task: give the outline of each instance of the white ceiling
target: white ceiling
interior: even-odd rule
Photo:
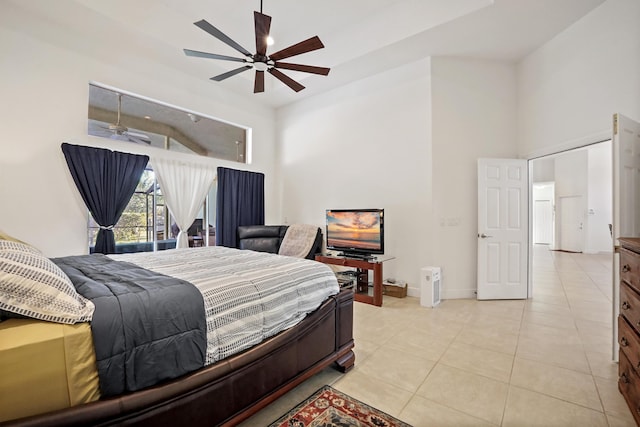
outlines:
[[[57,39],[86,54],[101,55],[123,51],[202,79],[203,85],[220,85],[235,93],[275,107],[281,106],[373,74],[434,55],[460,56],[517,62],[605,1],[598,0],[325,0],[312,2],[307,0],[263,0],[263,12],[272,17],[271,33],[276,42],[267,52],[273,52],[316,35],[324,42],[325,49],[290,58],[286,62],[331,67],[331,73],[326,77],[284,70],[287,74],[308,87],[297,94],[271,76],[266,76],[265,93],[253,95],[253,71],[248,71],[221,82],[213,82],[208,78],[238,67],[237,63],[184,56],[183,48],[241,57],[237,52],[192,24],[203,18],[250,51],[255,51],[253,11],[260,10],[260,0],[5,0],[44,23],[31,29],[23,29],[53,42]],[[65,29],[66,37],[48,30],[47,25]]]

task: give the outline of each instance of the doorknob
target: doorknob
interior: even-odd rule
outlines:
[[[485,233],[481,233],[483,234],[478,234],[478,237],[481,238],[485,238],[494,237],[492,236],[486,235]]]

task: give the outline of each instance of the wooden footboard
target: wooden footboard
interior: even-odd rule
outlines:
[[[257,412],[299,384],[334,362],[343,373],[353,367],[355,359],[353,352],[353,292],[348,290],[330,298],[298,325],[246,351],[178,379],[137,392],[50,413],[0,424],[14,426],[42,426],[122,425],[159,426],[192,425],[235,425]]]

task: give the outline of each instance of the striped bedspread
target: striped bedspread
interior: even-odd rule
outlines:
[[[152,253],[138,253],[109,256],[118,261],[126,261],[150,270],[190,282],[200,290],[204,299],[207,328],[207,352],[205,364],[210,364],[249,348],[272,336],[297,324],[329,297],[339,292],[339,286],[331,269],[323,264],[304,259],[280,256],[271,254],[220,247],[205,247],[169,250]]]

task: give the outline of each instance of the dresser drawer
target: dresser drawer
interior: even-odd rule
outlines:
[[[640,338],[634,330],[622,316],[618,316],[618,341],[621,351],[624,352],[632,367],[640,372]]]
[[[636,423],[640,424],[640,379],[634,370],[623,352],[621,350],[619,357],[619,373],[618,386],[620,391],[623,395],[636,422]]]
[[[640,294],[636,293],[626,282],[621,282],[620,287],[620,309],[619,313],[625,317],[630,324],[636,331],[640,331]]]
[[[640,255],[637,254],[624,248],[620,248],[620,276],[621,280],[626,282],[637,291],[640,292]]]

